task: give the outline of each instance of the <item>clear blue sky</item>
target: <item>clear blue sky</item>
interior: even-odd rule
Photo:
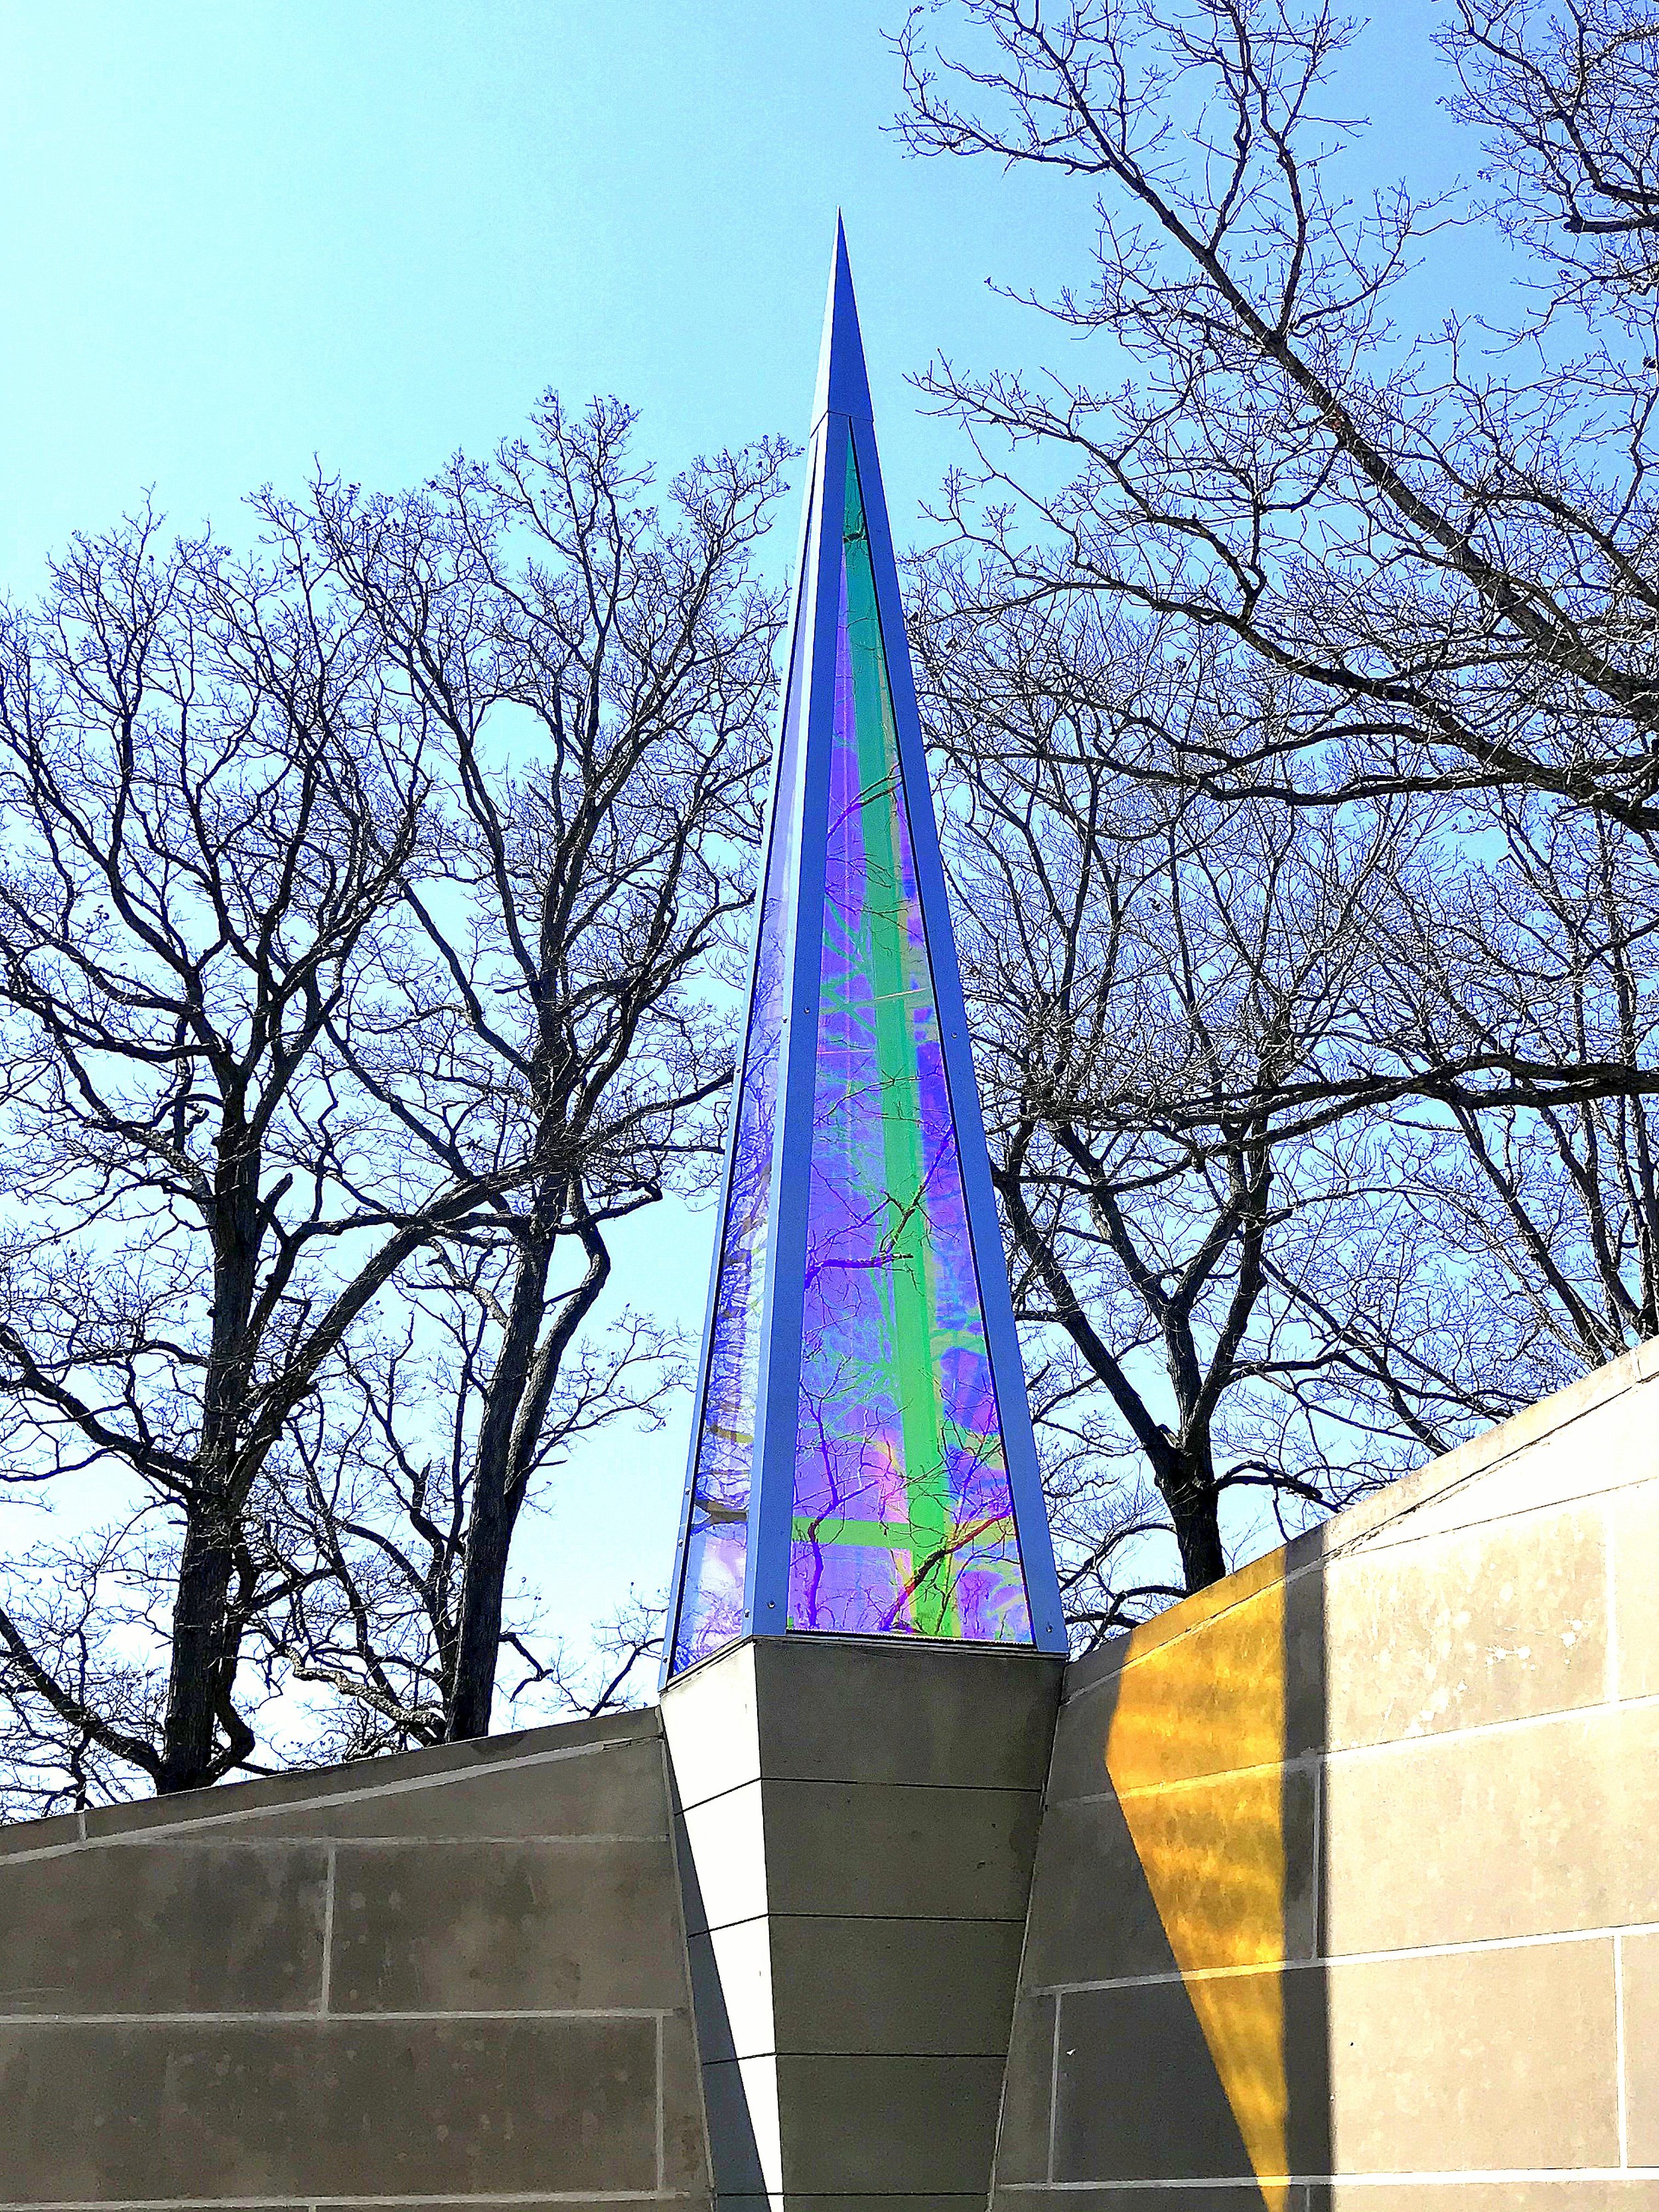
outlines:
[[[316,455],[330,471],[387,489],[419,479],[459,446],[481,450],[516,428],[540,390],[617,392],[644,410],[643,447],[672,468],[702,447],[806,428],[835,208],[844,208],[896,534],[902,538],[954,452],[948,429],[921,416],[903,380],[940,349],[971,364],[1030,365],[1056,343],[1028,313],[989,295],[986,277],[1042,289],[1080,269],[1091,227],[1086,198],[980,165],[912,162],[884,128],[897,100],[897,69],[879,33],[902,16],[900,0],[0,0],[0,588],[27,596],[72,530],[102,526],[150,486],[173,520],[236,537],[238,497],[262,480],[297,489]],[[684,1419],[663,1437],[611,1445],[532,1534],[528,1560],[572,1626],[631,1579],[650,1588],[665,1576],[683,1470]],[[1365,167],[1431,186],[1475,157],[1434,107],[1445,81],[1427,46],[1431,0],[1401,0],[1366,32],[1349,70],[1353,106],[1381,124]],[[634,1303],[699,1321],[712,1227],[707,1217],[644,1225],[620,1249],[619,1291]],[[780,563],[793,548],[793,514],[772,541]]]

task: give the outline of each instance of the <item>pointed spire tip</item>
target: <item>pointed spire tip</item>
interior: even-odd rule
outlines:
[[[868,420],[872,415],[872,406],[842,215],[838,208],[812,421],[814,431],[825,413],[831,410]]]

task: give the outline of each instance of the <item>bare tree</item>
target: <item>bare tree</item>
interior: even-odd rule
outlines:
[[[243,1638],[270,1596],[247,1548],[249,1503],[285,1431],[358,1317],[422,1241],[477,1204],[480,1182],[378,1173],[368,1200],[360,1112],[325,1067],[325,1038],[416,842],[420,783],[386,744],[372,639],[291,536],[240,562],[204,541],[167,549],[148,514],[100,542],[78,541],[37,612],[6,611],[0,635],[0,1018],[4,1028],[3,1248],[0,1249],[0,1407],[10,1481],[70,1478],[116,1490],[124,1531],[22,1565],[0,1611],[0,1680],[33,1736],[63,1743],[76,1785],[112,1790],[124,1768],[169,1791],[210,1783],[250,1756],[255,1736],[235,1698]],[[137,1553],[171,1576],[163,1685],[99,1614],[106,1581],[130,1577]]]
[[[1452,1085],[1442,1097],[1393,1117],[1403,1192],[1423,1231],[1486,1316],[1492,1415],[1519,1407],[1659,1333],[1659,1206],[1654,1106],[1638,1087],[1654,1062],[1659,1000],[1659,875],[1650,840],[1595,817],[1504,796],[1487,812],[1488,842],[1478,859],[1418,886],[1416,941],[1400,966],[1427,981],[1415,1005],[1420,1025],[1412,1048],[1428,1080],[1462,1040],[1447,1029],[1528,1030],[1537,1055],[1626,1064],[1632,1089],[1567,1105],[1546,1097],[1474,1110]]]
[[[259,1621],[266,1666],[274,1680],[325,1693],[307,1713],[313,1747],[343,1759],[441,1742],[449,1726],[478,1436],[504,1322],[495,1290],[514,1263],[511,1248],[469,1252],[460,1270],[439,1255],[409,1289],[400,1327],[350,1346],[331,1400],[296,1425],[289,1473],[261,1528],[283,1596]],[[507,1703],[544,1714],[606,1711],[626,1697],[635,1666],[659,1644],[660,1618],[636,1604],[587,1627],[580,1649],[549,1620],[546,1602],[520,1576],[503,1587],[500,1646],[508,1674]],[[679,1373],[675,1344],[659,1325],[624,1311],[601,1338],[580,1340],[552,1389],[524,1488],[527,1507],[576,1447],[622,1419],[655,1430]]]
[[[913,149],[1024,165],[1089,193],[1097,248],[1079,283],[1044,304],[1085,368],[1032,380],[933,367],[923,386],[968,432],[975,463],[951,477],[940,514],[950,540],[920,574],[921,627],[932,631],[933,732],[975,796],[957,823],[971,912],[999,915],[981,1026],[1005,1139],[1000,1191],[1027,1269],[1029,1313],[1070,1335],[1072,1372],[1056,1385],[1073,1494],[1083,1497],[1101,1387],[1166,1502],[1189,1405],[1222,1420],[1232,1471],[1311,1510],[1504,1412],[1650,1330],[1652,853],[1656,811],[1656,579],[1648,471],[1656,340],[1648,263],[1659,26],[1612,0],[1545,15],[1514,0],[1462,0],[1444,44],[1492,158],[1488,203],[1345,193],[1341,61],[1352,33],[1325,7],[1275,0],[973,0],[915,13],[899,39]],[[1388,322],[1390,300],[1439,222],[1492,222],[1522,252],[1514,330],[1458,322],[1407,341]],[[1113,1560],[1149,1518],[1134,1482],[1100,1522]],[[1182,1547],[1188,1583],[1218,1565],[1208,1529]],[[1338,887],[1356,864],[1366,883],[1345,940]],[[1183,827],[1156,864],[1145,842],[1149,814]],[[1161,1417],[1133,1381],[1156,1351]],[[1067,994],[1103,981],[1079,1030]],[[1309,945],[1349,958],[1298,967]]]
[[[1311,811],[1181,782],[1182,749],[1224,707],[1189,658],[1168,665],[1161,629],[1086,600],[984,614],[952,558],[919,562],[911,605],[923,711],[951,799],[945,818],[999,1190],[1012,1237],[1073,1629],[1093,1636],[1224,1571],[1232,1547],[1257,1534],[1256,1498],[1286,1534],[1652,1333],[1653,1112],[1637,1089],[1652,1061],[1658,878],[1645,836],[1534,794],[1498,792],[1483,805],[1397,796]],[[1632,1087],[1576,1100],[1516,1083],[1501,1103],[1468,1081],[1473,1066],[1631,1071]],[[1158,1527],[1173,1532],[1181,1569],[1159,1568]],[[1125,775],[1131,745],[1163,772]]]
[[[1098,243],[1085,279],[1045,306],[1060,329],[1109,349],[1109,384],[966,376],[939,362],[925,386],[970,433],[981,465],[952,482],[945,511],[958,534],[991,554],[983,579],[1005,600],[1097,592],[1152,612],[1224,657],[1238,714],[1194,745],[1188,769],[1325,805],[1371,793],[1517,787],[1591,805],[1634,828],[1659,822],[1659,686],[1650,462],[1659,329],[1654,293],[1622,282],[1595,240],[1578,299],[1590,322],[1546,343],[1537,323],[1510,337],[1452,319],[1431,339],[1404,342],[1387,321],[1389,302],[1426,231],[1468,207],[1419,207],[1405,186],[1365,199],[1342,191],[1341,150],[1353,132],[1326,107],[1352,32],[1327,6],[1283,0],[1091,0],[1053,13],[1026,0],[969,0],[945,16],[961,34],[945,52],[932,12],[914,14],[901,41],[909,103],[901,125],[913,149],[1044,168],[1094,197]],[[1541,20],[1523,7],[1470,4],[1452,41],[1504,185],[1517,179],[1522,208],[1563,197],[1565,164],[1638,194],[1656,118],[1653,67],[1659,28],[1613,0],[1569,13],[1599,40],[1596,88],[1558,122],[1538,118],[1573,35],[1551,33],[1531,74],[1523,43]],[[1023,465],[1036,445],[1059,469]],[[1623,169],[1599,159],[1618,140]]]
[[[1569,305],[1589,318],[1635,307],[1642,327],[1659,272],[1659,21],[1628,0],[1565,0],[1544,10],[1522,0],[1455,0],[1455,20],[1440,41],[1458,72],[1462,89],[1455,111],[1481,131],[1491,147],[1496,192],[1489,211],[1503,232],[1542,261],[1541,288],[1548,310]]]
[[[1014,1243],[1016,1297],[1024,1319],[1057,1351],[1036,1377],[1039,1410],[1071,1477],[1058,1476],[1073,1620],[1103,1631],[1139,1602],[1173,1594],[1168,1581],[1125,1585],[1116,1572],[1132,1540],[1152,1527],[1146,1498],[1087,1479],[1089,1464],[1146,1468],[1179,1550],[1181,1588],[1198,1588],[1226,1571],[1223,1507],[1230,1493],[1260,1490],[1295,1523],[1387,1477],[1429,1437],[1427,1375],[1414,1375],[1397,1407],[1309,1304],[1329,1295],[1334,1253],[1374,1241],[1380,1169],[1375,1139],[1326,1114],[1371,1022],[1379,955],[1393,932],[1412,839],[1399,800],[1309,816],[1258,799],[1220,800],[1170,781],[1132,782],[1115,768],[1125,716],[1146,714],[1146,640],[1121,622],[1102,633],[1085,613],[959,620],[948,564],[915,603],[924,714],[953,799],[945,816],[1000,1196]],[[1121,715],[1103,719],[1098,702],[1114,683],[1124,694]]]
[[[705,1169],[731,1062],[724,1007],[703,995],[747,893],[777,610],[745,580],[783,459],[777,447],[697,465],[675,485],[672,519],[660,520],[625,453],[631,417],[610,404],[572,424],[550,399],[532,441],[405,501],[371,501],[325,484],[301,507],[264,495],[262,550],[242,561],[205,542],[167,547],[151,518],[73,550],[38,610],[7,610],[0,638],[0,1017],[6,1029],[0,1384],[13,1497],[63,1497],[76,1532],[13,1559],[0,1605],[0,1686],[20,1803],[206,1784],[254,1758],[256,1704],[317,1660],[316,1624],[362,1601],[361,1556],[318,1510],[362,1456],[361,1380],[411,1298],[459,1300],[472,1348],[457,1406],[471,1457],[421,1630],[437,1652],[437,1689],[406,1668],[402,1705],[416,1735],[434,1697],[452,1735],[488,1727],[513,1529],[536,1476],[580,1423],[639,1403],[634,1376],[666,1372],[644,1324],[617,1359],[579,1340],[611,1272],[605,1225]],[[395,1652],[408,1592],[383,1583]],[[343,1688],[363,1712],[368,1663]],[[380,1469],[403,1474],[383,1423]]]
[[[441,839],[400,886],[410,953],[384,1006],[335,1025],[340,1051],[435,1172],[512,1176],[485,1235],[510,1249],[510,1264],[483,1299],[480,1277],[466,1279],[485,1328],[469,1368],[479,1417],[471,1437],[462,1587],[440,1669],[447,1735],[483,1734],[489,1722],[513,1534],[538,1467],[563,1365],[610,1275],[606,1225],[710,1169],[732,1068],[728,1011],[701,992],[749,902],[780,605],[750,580],[750,553],[767,524],[788,448],[775,441],[700,464],[674,482],[666,513],[652,504],[650,473],[630,459],[633,415],[612,401],[571,418],[550,395],[535,418],[535,440],[505,447],[489,468],[459,463],[416,499],[369,501],[322,486],[313,517],[319,544],[349,580],[411,714],[447,764]]]

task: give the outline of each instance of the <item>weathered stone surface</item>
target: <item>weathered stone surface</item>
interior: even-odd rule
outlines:
[[[1248,2185],[1194,2183],[1184,2185],[1160,2185],[1151,2193],[1145,2186],[1034,2188],[997,2186],[989,2212],[1147,2212],[1149,2193],[1153,2197],[1157,2212],[1261,2212],[1265,2197]],[[1292,2186],[1284,2212],[1315,2212],[1298,2186]]]
[[[757,1781],[694,1804],[675,1820],[686,1923],[690,1934],[753,1919],[767,1909],[768,1875],[762,1784]]]
[[[259,1833],[393,1838],[411,1836],[451,1838],[575,1836],[651,1838],[667,1834],[668,1809],[662,1747],[653,1735],[604,1740],[547,1758],[531,1756],[500,1765],[455,1769],[431,1788],[411,1783],[386,1789],[373,1787],[264,1813],[258,1817]]]
[[[804,1637],[766,1641],[753,1646],[762,1693],[757,1710],[762,1771],[778,1779],[1035,1790],[1044,1787],[1063,1664],[1024,1650],[970,1645],[934,1646]]]
[[[56,1815],[38,1820],[0,1826],[0,1862],[9,1857],[31,1856],[77,1846],[82,1838],[80,1818],[73,1813]]]
[[[657,2177],[656,2025],[651,2019],[557,2021],[153,2024],[124,2027],[0,2026],[0,2109],[5,2112],[4,2187],[14,2201],[158,2199],[654,2190]]]
[[[1659,1933],[1626,1935],[1620,1940],[1628,2159],[1632,2165],[1659,2168]]]
[[[0,2014],[260,2012],[314,2009],[321,2001],[327,1873],[326,1850],[314,1844],[261,1844],[195,1840],[77,1850],[46,1857],[0,1863]]]
[[[1601,2175],[1594,2178],[1544,2177],[1496,2181],[1390,2181],[1359,2184],[1338,2181],[1312,2209],[1316,2212],[1659,2212],[1659,2179],[1643,2176]]]
[[[990,2171],[1003,2067],[1000,2057],[782,2057],[777,2062],[784,2175],[790,2195],[968,2193],[981,2186]]]
[[[1013,2021],[1000,2113],[996,2158],[996,2175],[1000,2184],[1038,2182],[1048,2179],[1056,1997],[1041,1993],[1021,1997]]]
[[[670,1750],[678,1808],[684,1809],[758,1779],[761,1771],[757,1708],[756,1645],[745,1641],[676,1679],[662,1709],[664,1729]]]
[[[1494,1521],[1460,1533],[1368,1552],[1362,1547],[1332,1558],[1325,1578],[1328,1744],[1333,1749],[1393,1741],[1585,1707],[1601,1701],[1606,1686],[1607,1576],[1603,1514],[1599,1506],[1585,1505],[1516,1522]]]
[[[670,1847],[663,1842],[496,1840],[474,1843],[422,1839],[391,1844],[342,1844],[337,1856],[331,2006],[341,2012],[666,2008],[685,2002],[685,1981]]]
[[[766,1781],[744,1786],[691,1808],[683,1820],[696,1867],[697,1897],[687,1904],[691,1932],[751,1918],[763,1911],[785,1914],[1023,1919],[1041,1803],[1033,1793],[960,1789],[941,1793],[890,1786]]]
[[[690,1936],[689,1942],[691,1982],[702,2052],[707,2063],[764,2055],[776,2048],[772,1984],[771,1924],[764,1916]]]
[[[720,2198],[721,2212],[775,2212],[780,2205],[785,2212],[881,2212],[881,2208],[890,2208],[890,2212],[985,2212],[985,2199],[981,2194],[963,2193],[947,2195],[910,2192],[880,2194],[805,2194],[792,2191],[778,2197],[737,2196]]]
[[[1119,1800],[1105,1796],[1051,1804],[1042,1821],[1023,1973],[1027,1989],[1168,1972],[1176,1963]],[[1282,1892],[1272,1956],[1307,1959],[1314,1950],[1318,1854],[1315,1777],[1305,1770],[1284,1771],[1273,1788],[1279,1803]],[[1214,1881],[1216,1846],[1238,1819],[1244,1797],[1261,1790],[1258,1779],[1221,1775],[1167,1791],[1170,1844],[1178,1850],[1184,1841],[1194,1887]],[[1223,1916],[1215,1916],[1215,1941],[1207,1947],[1202,1939],[1208,1916],[1195,1911],[1188,1917],[1196,1936],[1185,1966],[1201,1967],[1237,1964],[1236,1941]]]
[[[1548,1934],[1659,1919],[1659,1708],[1607,1708],[1516,1728],[1403,1745],[1333,1760],[1325,1775],[1326,1945],[1332,1954]]]
[[[1596,1940],[1339,1962],[1326,1975],[1335,2172],[1350,2174],[1617,2166],[1619,2163],[1613,1942]]]
[[[666,2190],[699,2195],[708,2190],[710,2170],[708,2136],[703,2102],[701,2068],[692,2017],[689,2009],[660,2019],[661,2185]]]
[[[780,1917],[772,1919],[770,1972],[777,2049],[788,2053],[1006,2056],[1023,1932],[1018,1921]]]
[[[768,1905],[775,1913],[1024,1919],[1041,1807],[1035,1793],[957,1788],[945,1791],[899,1786],[778,1781],[764,1784]]]
[[[1626,1699],[1659,1694],[1659,1591],[1656,1590],[1656,1562],[1659,1562],[1659,1480],[1620,1493],[1609,1510],[1609,1534],[1614,1547],[1614,1563],[1618,1694]]]
[[[1565,2211],[1659,2201],[1659,1942],[1647,1932],[1659,1912],[1659,1709],[1639,1702],[1659,1690],[1659,1348],[1650,1346],[1201,1594],[1068,1671],[1033,1893],[998,2166],[997,2212],[1240,2207],[1263,2196],[1273,2212],[1427,2212]],[[1614,1953],[1621,1954],[1627,2172],[1622,2172]],[[1043,2051],[1036,1995],[1060,1990],[1055,2054]],[[1058,2055],[1052,2189],[1045,2182],[1048,2071]],[[1291,1965],[1260,1973],[1252,1960],[1273,1950]]]
[[[732,2197],[778,2196],[782,2189],[776,2058],[769,2054],[703,2063],[702,2076],[714,2181],[718,2201],[723,2204]]]
[[[265,1833],[476,1833],[472,1826],[447,1828],[440,1822],[476,1820],[479,1806],[495,1795],[510,1801],[521,1780],[532,1784],[527,1810],[549,1825],[523,1830],[512,1824],[500,1832],[566,1833],[574,1817],[578,1832],[637,1833],[641,1830],[613,1823],[605,1799],[605,1778],[626,1771],[639,1781],[655,1773],[647,1786],[656,1834],[664,1831],[659,1716],[654,1708],[393,1756],[92,1809],[85,1816],[88,1837],[94,1841],[156,1828],[176,1829],[259,1818]],[[641,1754],[613,1768],[591,1765],[591,1757],[623,1751],[637,1746]],[[467,1783],[488,1781],[485,1800],[468,1797]],[[354,1820],[392,1824],[353,1827]],[[295,1817],[292,1830],[282,1820],[286,1813]],[[453,1800],[445,1796],[447,1787],[460,1790]]]
[[[667,1778],[654,1714],[106,1811],[82,1844],[78,1820],[23,1831],[38,1848],[0,1856],[0,2202],[329,2202],[367,2198],[516,2200],[637,2192],[696,2211],[708,2201],[706,2140],[668,1822]]]
[[[1059,2182],[1159,2181],[1251,2175],[1252,2168],[1235,2117],[1187,1990],[1179,1980],[1066,1993],[1060,2001],[1054,2122],[1054,2179]]]
[[[1633,2176],[1556,2177],[1492,2182],[1405,2179],[1356,2182],[1293,2181],[1284,2194],[1285,2212],[1659,2212],[1659,2180]],[[990,2212],[1148,2212],[1146,2189],[1127,2186],[1064,2190],[998,2188]],[[1157,2190],[1157,2212],[1259,2212],[1263,2196],[1234,2185],[1197,2183]]]
[[[1058,1668],[1030,1652],[1006,1654],[805,1638],[723,1656],[665,1692],[665,1721],[681,1816],[677,1820],[715,2171],[723,2200],[767,2193],[804,2203],[867,2193],[884,2198],[984,2194],[988,2183]],[[750,1779],[739,1744],[752,1729],[757,1750]]]

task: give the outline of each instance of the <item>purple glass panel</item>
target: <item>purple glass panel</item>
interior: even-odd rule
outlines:
[[[1029,1643],[1031,1634],[1000,1425],[969,1231],[856,466],[849,447],[836,654],[820,1000],[790,1567],[789,1628]]]

